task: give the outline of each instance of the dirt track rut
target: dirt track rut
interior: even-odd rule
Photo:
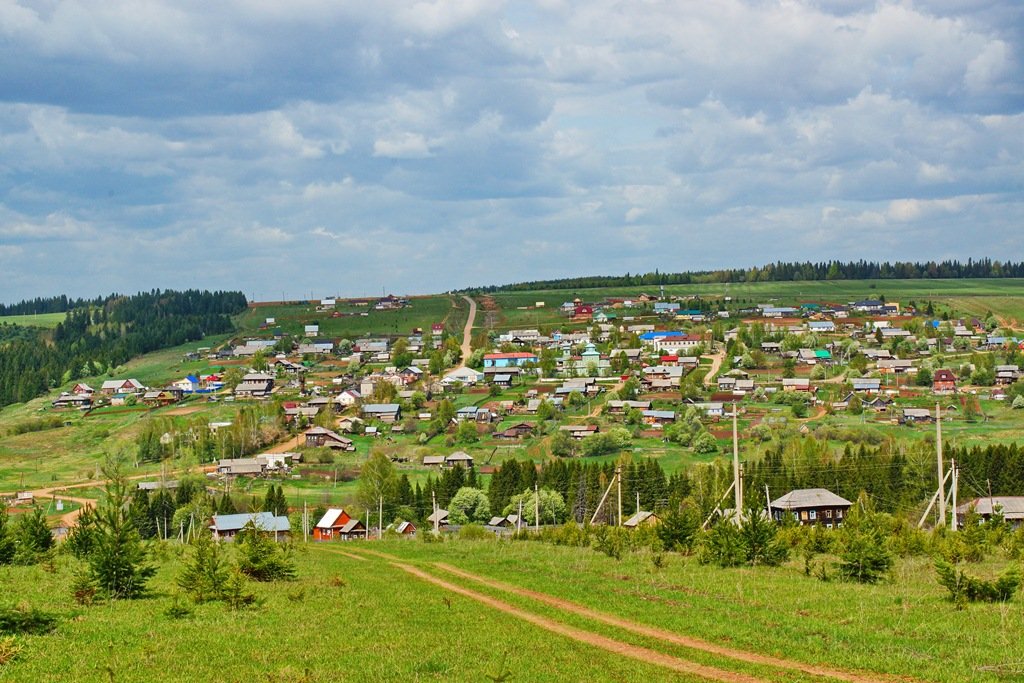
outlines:
[[[456,576],[477,582],[490,588],[533,599],[568,612],[647,637],[744,662],[803,672],[811,675],[856,683],[875,683],[886,678],[875,675],[870,676],[763,655],[725,647],[706,641],[635,622],[591,609],[573,602],[538,592],[479,576],[444,563],[434,563],[435,567]]]
[[[393,565],[422,580],[476,601],[544,629],[579,642],[646,663],[653,664],[678,672],[725,683],[764,683],[765,679],[696,663],[650,649],[621,642],[602,635],[583,630],[524,610],[486,595],[446,581],[409,565],[393,561]]]
[[[739,650],[633,621],[595,610],[571,601],[474,574],[445,563],[435,562],[434,567],[455,576],[476,582],[487,587],[538,601],[561,610],[652,639],[750,664],[803,673],[819,678],[859,683],[910,681],[914,679],[848,671]],[[604,649],[608,641],[617,648],[633,646],[535,615],[501,601],[451,583],[410,566],[397,557],[369,548],[359,548],[358,552],[384,559],[418,577],[522,618],[531,617],[528,622]],[[694,671],[689,672],[715,680],[738,681],[760,679],[706,666],[716,675],[710,676]],[[633,654],[623,653],[636,658],[661,664],[660,660],[647,658],[648,648],[637,647]],[[658,653],[660,657],[694,666],[703,666],[675,657]],[[548,622],[558,627],[571,630],[573,634],[550,628]],[[665,665],[674,670],[683,671],[673,666]],[[539,623],[533,618],[543,620],[544,624]],[[592,636],[598,640],[588,640]]]

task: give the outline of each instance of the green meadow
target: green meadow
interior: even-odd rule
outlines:
[[[444,681],[687,681],[704,680],[586,642],[523,618],[525,613],[587,635],[762,681],[815,681],[829,678],[680,645],[453,574],[438,563],[575,603],[620,620],[694,637],[726,648],[857,673],[867,680],[935,681],[942,682],[1019,680],[1024,660],[1024,611],[1019,596],[1009,603],[955,609],[936,582],[928,559],[900,559],[888,580],[875,586],[820,581],[804,574],[801,560],[775,568],[720,569],[698,564],[693,558],[669,553],[656,563],[648,552],[632,553],[618,561],[586,548],[559,547],[530,542],[450,540],[430,545],[414,539],[297,545],[298,581],[248,585],[263,601],[259,607],[234,611],[219,603],[190,606],[186,615],[172,616],[182,549],[173,545],[158,546],[159,566],[150,597],[85,607],[74,604],[69,589],[75,561],[61,556],[52,567],[0,567],[4,606],[19,604],[52,612],[60,618],[54,634],[15,637],[17,657],[0,667],[1,681]],[[409,573],[403,565],[518,610],[512,614]],[[972,568],[974,572],[997,571],[1008,562],[1003,560]]]

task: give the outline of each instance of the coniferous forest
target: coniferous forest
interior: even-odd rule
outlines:
[[[627,274],[620,276],[589,276],[529,281],[505,285],[474,288],[473,291],[527,291],[547,289],[583,289],[587,288],[674,285],[713,283],[812,281],[843,280],[934,279],[999,278],[1024,278],[1024,262],[1006,262],[984,258],[979,260],[930,262],[872,262],[863,260],[854,262],[827,261],[821,262],[778,262],[758,267],[664,273],[657,271],[641,274]]]
[[[14,312],[38,302],[44,312],[60,312],[60,306],[69,305],[67,318],[50,332],[17,326],[5,326],[6,331],[0,338],[0,406],[27,401],[63,383],[103,372],[139,355],[201,339],[208,335],[230,332],[234,327],[231,316],[244,310],[248,302],[242,292],[176,291],[154,290],[130,296],[112,295],[100,300],[69,300],[65,297],[27,302],[5,308]]]

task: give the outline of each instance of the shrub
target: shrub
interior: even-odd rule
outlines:
[[[850,531],[847,536],[845,545],[840,555],[840,561],[837,568],[841,577],[847,580],[863,583],[876,583],[887,574],[893,563],[892,553],[885,547],[885,539],[879,530],[874,528]]]
[[[495,536],[481,525],[477,524],[468,524],[460,527],[459,532],[459,538],[462,540],[492,540]]]
[[[730,521],[722,520],[717,523],[705,537],[698,556],[698,561],[702,564],[715,564],[722,568],[739,566],[744,563],[745,555],[742,538],[738,527]]]
[[[56,629],[57,619],[56,615],[33,608],[17,607],[0,607],[0,634],[7,635],[32,634],[46,634]]]
[[[212,540],[209,535],[201,533],[194,543],[192,556],[185,562],[183,570],[176,583],[197,603],[224,599],[230,573],[219,544]]]
[[[241,573],[257,581],[266,582],[295,579],[296,573],[294,563],[288,551],[283,548],[267,534],[259,530],[251,522],[239,533],[236,543],[239,553],[238,568]]]
[[[14,636],[8,636],[4,637],[0,637],[0,667],[15,659],[22,652],[22,646],[15,640]]]
[[[1010,600],[1021,584],[1021,576],[1016,568],[1011,568],[1005,571],[997,580],[986,580],[971,576],[942,560],[938,560],[935,564],[938,582],[949,591],[951,600],[961,610],[968,602],[1006,602]]]

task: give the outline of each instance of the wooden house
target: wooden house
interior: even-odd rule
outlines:
[[[353,441],[332,431],[322,427],[317,426],[310,429],[305,432],[305,445],[308,447],[325,447],[336,450],[355,451],[355,445]]]
[[[364,539],[366,535],[365,525],[360,521],[350,516],[343,508],[330,508],[315,525],[313,531],[313,538],[318,541],[333,540],[343,540]]]
[[[222,515],[213,515],[212,522],[209,527],[215,540],[231,540],[248,525],[251,524],[260,533],[272,535],[277,539],[287,538],[290,533],[290,523],[286,515],[276,516],[271,512],[259,512]]]
[[[957,379],[953,372],[947,369],[939,369],[934,372],[932,387],[934,393],[943,394],[955,393],[957,387],[956,383]]]
[[[794,490],[771,502],[769,506],[774,520],[781,521],[786,514],[793,514],[801,525],[821,524],[829,528],[839,526],[853,503],[823,488],[808,489]]]

